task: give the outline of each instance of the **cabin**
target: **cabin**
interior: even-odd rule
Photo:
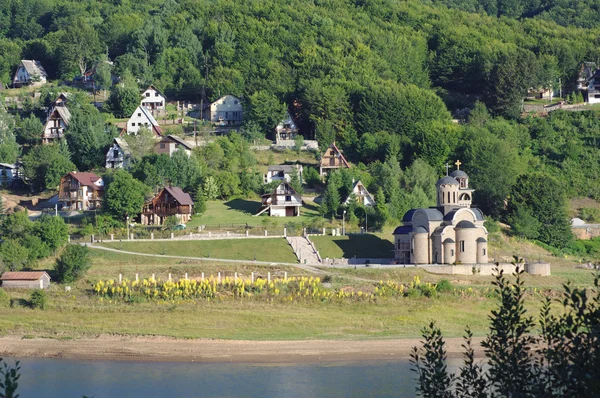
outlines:
[[[303,201],[301,197],[291,186],[288,182],[282,181],[271,194],[262,195],[262,202],[261,206],[255,215],[258,216],[268,211],[269,216],[290,217],[296,217],[300,215],[300,208],[303,204]]]
[[[188,193],[183,192],[181,188],[177,187],[165,187],[153,198],[143,206],[140,222],[144,225],[162,225],[167,217],[176,216],[180,223],[186,223],[190,220],[193,213],[193,201],[191,197]]]
[[[60,182],[58,200],[62,205],[63,209],[76,210],[82,211],[85,210],[95,210],[100,208],[102,203],[102,199],[104,192],[104,183],[102,178],[91,172],[72,172],[62,177]]]
[[[4,187],[11,185],[15,179],[20,178],[18,165],[14,164],[0,163],[0,185]]]
[[[577,89],[583,91],[588,91],[588,85],[589,81],[593,76],[597,68],[596,64],[597,63],[593,62],[586,61],[582,63],[577,79]]]
[[[114,169],[121,168],[128,169],[132,162],[132,156],[131,151],[126,141],[122,138],[119,137],[114,139],[112,144],[109,148],[106,155],[106,163],[105,167],[108,169],[110,168]]]
[[[298,164],[293,165],[279,165],[269,166],[267,172],[264,176],[264,183],[266,184],[270,183],[274,181],[282,181],[291,182],[292,178],[294,174],[298,175],[300,182],[303,178],[303,166]]]
[[[20,271],[18,272],[4,272],[0,278],[0,280],[4,289],[11,288],[34,289],[47,289],[50,285],[50,277],[46,271]]]
[[[170,157],[177,151],[182,150],[186,153],[188,157],[191,156],[192,147],[181,138],[177,136],[173,135],[164,136],[160,141],[155,144],[154,149],[155,153],[160,154],[166,154]]]
[[[151,111],[156,110],[161,110],[165,109],[166,103],[166,99],[164,95],[158,90],[154,86],[150,85],[142,94],[141,106],[142,106]]]
[[[47,82],[47,74],[45,70],[39,61],[33,60],[21,60],[13,79],[13,87],[17,88],[21,87],[25,85],[40,86]]]
[[[368,206],[372,207],[375,206],[375,201],[374,197],[370,194],[362,182],[359,180],[355,182],[354,181],[351,195],[345,200],[344,204],[348,205],[353,195],[358,203],[363,206]]]
[[[295,139],[297,135],[299,130],[296,124],[288,111],[286,111],[286,114],[283,120],[276,126],[275,131],[275,139],[276,143],[280,143],[282,141],[290,141]]]
[[[324,154],[322,155],[320,163],[320,175],[323,177],[327,175],[331,170],[342,168],[350,168],[349,164],[337,146],[333,142],[326,150]]]
[[[243,107],[239,98],[231,95],[227,95],[220,98],[204,108],[202,118],[205,120],[220,126],[240,126],[243,122]]]
[[[71,118],[71,114],[66,106],[65,107],[63,101],[59,107],[58,105],[51,109],[44,127],[44,131],[42,137],[42,142],[45,144],[51,143],[64,137],[64,133],[68,126]]]
[[[68,101],[70,96],[72,96],[69,93],[61,92],[54,102],[53,101],[53,105],[54,107],[59,106],[66,106],[66,104]]]
[[[136,109],[128,121],[126,129],[127,134],[132,135],[130,134],[137,135],[140,129],[144,127],[151,131],[154,135],[158,137],[162,136],[162,132],[160,127],[158,123],[147,108],[140,105]]]

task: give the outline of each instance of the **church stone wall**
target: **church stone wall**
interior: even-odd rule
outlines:
[[[477,262],[477,251],[476,240],[478,237],[478,230],[475,228],[463,228],[461,229],[456,229],[456,261],[465,264],[473,264]],[[464,241],[464,251],[462,246]]]
[[[447,243],[443,245],[444,253],[443,263],[446,264],[452,264],[456,261],[455,258],[456,251],[455,253],[456,244],[454,243]]]
[[[477,242],[477,263],[481,264],[486,263],[488,262],[487,249],[487,242]]]
[[[428,235],[425,233],[413,234],[413,240],[412,263],[417,264],[426,264],[430,263],[428,253],[429,255]]]

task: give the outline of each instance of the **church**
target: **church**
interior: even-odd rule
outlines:
[[[401,226],[397,227],[394,232],[395,250],[395,259],[397,263],[404,264],[483,264],[488,263],[487,247],[487,231],[484,225],[484,215],[479,209],[471,207],[473,190],[469,188],[469,179],[467,174],[460,169],[461,161],[456,161],[457,169],[448,175],[448,166],[446,166],[446,175],[436,183],[437,193],[437,207],[411,209],[404,215]]]

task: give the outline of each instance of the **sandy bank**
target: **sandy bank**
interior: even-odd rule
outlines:
[[[185,362],[293,363],[375,360],[396,360],[409,358],[413,346],[420,345],[419,339],[370,340],[363,341],[345,340],[268,341],[211,340],[207,339],[176,339],[161,337],[133,337],[105,336],[67,340],[45,339],[41,338],[27,339],[9,336],[0,338],[0,357],[14,357],[61,358],[70,359],[168,362],[172,361]],[[462,353],[462,338],[446,339],[449,357],[460,357]],[[478,357],[484,355],[479,348]],[[479,339],[474,344],[479,347]]]

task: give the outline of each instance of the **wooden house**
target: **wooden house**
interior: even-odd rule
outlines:
[[[303,166],[298,164],[293,165],[279,165],[269,166],[267,172],[264,176],[264,183],[266,184],[270,183],[274,181],[282,181],[291,182],[292,176],[297,173],[300,181],[302,181],[303,175]]]
[[[276,143],[280,143],[282,141],[290,141],[295,139],[299,129],[288,111],[286,111],[286,114],[283,120],[276,126],[275,131],[275,139]]]
[[[64,137],[65,130],[67,129],[71,118],[71,114],[66,106],[64,106],[64,102],[61,102],[61,105],[54,106],[50,111],[44,127],[44,131],[42,137],[42,142],[45,144],[53,142]]]
[[[302,207],[303,203],[302,197],[294,190],[288,182],[282,181],[271,194],[262,195],[262,204],[255,216],[258,216],[268,211],[270,216],[290,217],[299,216],[300,214],[300,207]]]
[[[114,169],[119,168],[123,168],[127,169],[131,164],[132,160],[132,156],[131,151],[126,141],[122,138],[119,137],[114,139],[112,144],[109,148],[106,155],[106,163],[105,167]]]
[[[50,286],[50,277],[46,271],[21,271],[19,272],[4,272],[0,278],[3,288],[45,289]]]
[[[64,208],[72,210],[94,210],[101,208],[102,198],[104,191],[104,183],[102,178],[91,172],[72,172],[61,178],[58,199]]]
[[[176,151],[181,150],[185,151],[188,157],[191,156],[192,147],[181,138],[177,136],[173,135],[164,136],[160,141],[155,144],[154,149],[155,153],[160,154],[167,154],[170,158]]]
[[[167,217],[174,216],[178,218],[180,223],[185,223],[189,221],[193,213],[193,201],[189,194],[184,192],[178,187],[165,187],[153,198],[143,206],[140,223],[144,225],[162,225]]]
[[[353,194],[357,202],[363,206],[375,206],[375,201],[374,197],[370,194],[362,182],[360,180],[355,182],[354,182],[351,194],[345,201],[344,204],[349,204]]]
[[[239,98],[231,95],[226,95],[206,106],[203,110],[203,119],[219,126],[240,126],[243,122],[243,107]]]
[[[164,95],[158,90],[154,86],[150,85],[142,94],[141,106],[146,108],[151,111],[154,110],[161,110],[165,109],[166,103],[166,99]]]
[[[21,61],[15,73],[13,80],[13,87],[17,88],[26,85],[32,85],[37,86],[45,84],[47,81],[47,74],[45,70],[39,61],[33,60],[21,60]]]
[[[337,146],[333,142],[326,150],[324,154],[322,155],[320,163],[320,175],[325,176],[332,170],[342,168],[350,168],[350,166]]]
[[[126,129],[127,134],[137,135],[140,128],[144,127],[154,133],[158,137],[162,136],[162,132],[160,126],[151,113],[146,107],[140,105],[136,109],[128,121]]]

